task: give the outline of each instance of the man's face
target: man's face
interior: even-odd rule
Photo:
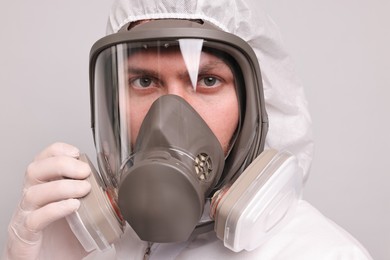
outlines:
[[[141,125],[144,119],[146,114],[154,101],[163,95],[170,94],[176,95],[181,97],[185,100],[194,108],[207,124],[213,132],[219,141],[225,153],[228,151],[231,139],[237,127],[239,119],[239,108],[235,85],[234,75],[228,65],[221,59],[211,54],[204,52],[201,53],[196,87],[192,82],[181,53],[178,49],[166,50],[162,52],[152,48],[151,49],[143,50],[130,55],[127,60],[128,64],[127,78],[129,99],[127,112],[130,119],[131,143],[135,143]]]

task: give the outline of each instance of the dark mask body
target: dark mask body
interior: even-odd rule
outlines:
[[[122,169],[118,195],[118,203],[122,214],[143,241],[168,242],[183,241],[187,239],[199,221],[202,214],[206,196],[217,182],[222,172],[224,164],[224,155],[218,140],[208,126],[192,107],[182,98],[172,95],[165,95],[155,101],[146,116],[141,126],[134,150],[134,154]]]

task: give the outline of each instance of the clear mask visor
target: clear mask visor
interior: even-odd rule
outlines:
[[[112,46],[102,51],[97,58],[94,70],[94,115],[96,144],[100,169],[109,185],[117,185],[120,169],[132,155],[141,125],[152,104],[160,97],[166,95],[176,95],[181,97],[190,104],[206,123],[218,139],[226,156],[231,146],[240,119],[239,103],[237,95],[235,72],[229,55],[221,51],[208,47],[207,42],[201,39],[178,39],[176,40],[152,41],[132,43],[123,43]],[[173,127],[171,131],[181,131],[179,123],[177,127]],[[191,131],[185,134],[191,135]],[[183,134],[179,135],[183,139]]]

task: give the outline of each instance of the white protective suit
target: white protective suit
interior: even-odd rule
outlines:
[[[115,33],[126,23],[137,20],[166,18],[203,19],[217,26],[223,30],[237,35],[247,41],[253,48],[258,58],[262,74],[266,107],[269,118],[269,128],[265,147],[280,150],[286,149],[296,155],[307,179],[313,152],[310,118],[303,89],[295,75],[289,58],[282,47],[279,33],[271,20],[258,9],[256,0],[216,0],[207,1],[203,0],[116,0],[113,6],[108,24],[108,33]],[[151,245],[138,239],[134,232],[128,227],[122,238],[110,249],[104,252],[93,252],[83,259],[142,259],[146,256],[152,259],[286,259],[290,260],[319,259],[372,259],[365,249],[345,231],[322,215],[305,201],[300,201],[293,219],[282,230],[252,252],[243,251],[236,253],[226,248],[213,232],[191,237],[188,241],[175,244],[155,244]],[[49,197],[54,196],[53,189],[49,189],[45,182],[41,185],[31,186],[39,194],[34,194],[30,189],[10,225],[8,244],[11,259],[31,259],[35,254],[40,259],[80,259],[84,252],[62,218],[76,209],[78,205],[77,200],[71,198],[84,196],[88,191],[88,186],[77,194],[71,193],[70,200],[64,200],[59,203],[50,203],[54,198],[43,199],[52,212],[59,212],[58,221],[53,223],[42,214],[35,213],[32,219],[30,213],[38,212],[35,207],[26,209],[23,207],[40,205],[36,199],[43,189]],[[47,160],[48,156],[61,155],[62,167],[73,164],[75,168],[65,169],[64,180],[69,182],[69,178],[83,180],[89,172],[80,165],[76,165],[78,153],[74,148],[57,144],[44,151],[38,158],[46,160],[40,165],[57,166],[54,161]],[[33,174],[41,174],[41,169],[35,163],[30,169]],[[36,233],[28,228],[39,222]],[[27,189],[32,180],[27,180]],[[78,172],[74,173],[77,167]]]
[[[212,23],[225,31],[235,34],[247,41],[254,50],[258,58],[262,74],[266,107],[269,118],[269,130],[266,140],[266,148],[286,149],[294,153],[298,158],[300,166],[304,169],[305,181],[307,178],[313,153],[313,147],[311,129],[311,121],[302,87],[294,72],[290,59],[282,47],[279,33],[271,19],[261,12],[254,1],[245,2],[241,0],[215,0],[211,1],[191,0],[176,1],[170,0],[119,0],[114,3],[109,20],[107,30],[109,34],[117,32],[122,26],[129,22],[146,19],[176,18],[183,19],[202,19]],[[224,247],[222,241],[217,238],[214,232],[205,233],[180,244],[153,244],[149,249],[147,244],[137,239],[132,230],[128,229],[122,240],[115,245],[116,251],[112,250],[101,254],[102,259],[116,258],[123,259],[142,259],[149,250],[151,259],[293,259],[371,259],[366,250],[352,237],[345,231],[329,220],[305,201],[300,201],[294,218],[284,229],[254,251],[235,253]],[[96,252],[87,258],[95,259],[100,255]]]

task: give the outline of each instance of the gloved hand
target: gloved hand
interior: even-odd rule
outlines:
[[[64,217],[77,210],[80,205],[78,198],[85,196],[90,190],[90,185],[88,181],[84,180],[91,172],[90,168],[88,164],[78,160],[79,153],[78,149],[70,145],[62,143],[55,143],[42,151],[28,167],[26,172],[22,198],[18,208],[14,214],[9,225],[7,247],[5,253],[8,259],[81,259],[87,254],[81,245],[71,231]]]

